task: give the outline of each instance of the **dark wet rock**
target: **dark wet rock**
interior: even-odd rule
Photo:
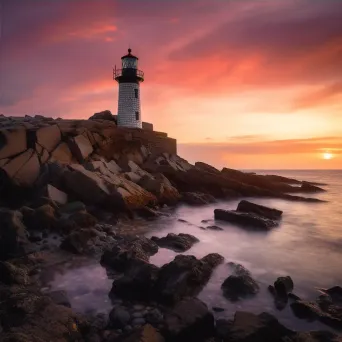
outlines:
[[[205,303],[196,298],[189,298],[181,301],[169,312],[165,316],[165,323],[162,332],[167,341],[178,342],[194,341],[199,342],[204,341],[209,337],[214,336],[214,318]]]
[[[334,302],[341,302],[342,304],[342,287],[338,286],[335,286],[330,288],[326,290],[323,291],[326,292],[332,298]]]
[[[22,255],[25,251],[25,245],[28,244],[26,227],[24,225],[22,221],[22,216],[21,212],[9,210],[4,208],[0,208],[0,220],[1,224],[0,229],[0,260],[6,260],[15,256]]]
[[[145,207],[137,210],[137,214],[142,217],[148,219],[154,219],[159,217],[162,216],[162,213],[154,209],[147,207]]]
[[[225,309],[220,307],[214,307],[211,309],[215,312],[221,312],[225,311]]]
[[[240,212],[253,213],[259,216],[267,218],[272,220],[276,220],[280,219],[283,212],[282,211],[257,204],[244,200],[243,200],[239,202],[239,203],[236,210]]]
[[[154,326],[159,324],[162,323],[164,317],[160,310],[156,308],[155,308],[151,310],[145,315],[146,322],[151,324]]]
[[[207,226],[206,229],[218,231],[220,231],[224,230],[224,229],[216,225],[210,225],[212,226]]]
[[[274,227],[275,227],[279,224],[276,221],[261,217],[252,213],[247,213],[230,210],[216,209],[214,210],[215,220],[221,220],[226,221],[243,227],[247,229],[267,231]]]
[[[300,189],[301,191],[306,192],[314,192],[312,193],[319,192],[324,192],[325,190],[311,183],[304,181],[303,181],[301,186]]]
[[[148,262],[150,257],[158,252],[158,245],[153,241],[145,237],[124,237],[118,241],[111,250],[105,251],[101,259],[101,263],[104,265],[119,271],[123,271],[130,267],[131,263],[137,260],[140,260]]]
[[[1,341],[39,342],[52,341],[65,341],[65,336],[69,336],[70,341],[82,340],[82,331],[86,328],[87,324],[83,317],[74,313],[71,309],[61,305],[56,305],[48,296],[42,296],[38,289],[19,288],[10,292],[6,298],[2,303],[2,308],[6,314],[1,316],[1,321],[6,333],[2,337]]]
[[[41,231],[45,230],[50,231],[57,229],[57,221],[58,223],[56,209],[53,205],[49,204],[44,204],[33,210],[27,207],[23,207],[21,210],[23,214],[23,219],[25,224],[29,230],[36,231]]]
[[[30,231],[29,234],[29,240],[32,242],[38,242],[42,240],[43,238],[43,233],[39,231]]]
[[[262,313],[258,315],[252,313],[241,311],[236,311],[233,321],[221,320],[217,321],[217,332],[219,337],[225,342],[277,342],[292,341],[291,338],[296,334],[282,325],[281,325],[275,317],[267,313]]]
[[[79,201],[73,201],[75,202],[70,202],[64,205],[60,208],[60,211],[63,213],[70,214],[76,212],[85,211],[86,209],[86,207],[84,203]]]
[[[287,297],[288,293],[292,292],[294,285],[292,278],[290,276],[287,276],[283,277],[278,277],[276,281],[274,283],[274,287],[276,292],[278,296],[283,297]]]
[[[58,290],[48,293],[48,295],[55,304],[62,305],[71,308],[71,306],[70,301],[66,292],[67,291],[59,290]]]
[[[165,248],[171,249],[177,252],[182,252],[186,251],[192,247],[192,246],[196,243],[200,241],[194,236],[189,234],[185,234],[181,233],[177,235],[177,234],[170,233],[165,237],[159,238],[154,236],[150,239],[153,241],[160,247]]]
[[[113,282],[112,288],[109,296],[117,296],[129,299],[149,301],[155,296],[154,288],[158,278],[159,273],[159,269],[156,265],[149,264],[141,260],[134,260],[130,262],[130,267],[123,276]]]
[[[182,195],[182,201],[190,205],[203,205],[211,203],[215,203],[216,201],[215,197],[209,194],[200,193],[196,192],[183,192]]]
[[[201,259],[197,259],[196,257],[187,255],[177,255],[173,261],[161,267],[155,289],[155,293],[158,299],[167,303],[174,303],[187,296],[193,296],[198,294],[199,292],[208,281],[215,267],[222,263],[224,258],[218,254],[212,253]]]
[[[295,294],[291,292],[291,293],[288,294],[288,298],[292,300],[301,300],[301,298]]]
[[[237,264],[231,264],[234,270],[232,275],[231,275],[225,280],[221,286],[224,296],[231,300],[237,300],[242,297],[251,296],[256,295],[259,291],[259,286],[257,282],[253,279],[249,271],[241,265]]]
[[[333,305],[333,301],[332,297],[328,294],[326,293],[322,293],[324,294],[319,295],[316,301],[318,305],[319,305],[322,310],[328,310],[331,305]]]
[[[342,329],[342,307],[335,305],[329,305],[325,307],[320,307],[318,303],[312,302],[300,301],[296,301],[291,304],[291,308],[294,313],[298,318],[305,319],[311,321],[318,320],[327,325],[337,329]]]
[[[120,342],[165,342],[164,338],[155,328],[148,324],[147,324],[142,327],[138,329],[136,329],[131,333],[118,338],[114,340]],[[107,342],[114,341],[112,340],[111,340]]]
[[[12,285],[16,284],[21,285],[28,285],[30,281],[29,275],[28,274],[28,270],[26,267],[22,267],[16,266],[13,264],[9,262],[0,262],[0,282],[2,282],[8,285]]]
[[[113,328],[119,329],[122,329],[130,322],[131,318],[130,313],[123,307],[116,307],[110,312],[109,316],[110,324]]]

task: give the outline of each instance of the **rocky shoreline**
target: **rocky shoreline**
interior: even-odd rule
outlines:
[[[203,162],[192,164],[174,154],[157,152],[143,140],[133,140],[131,132],[120,128],[105,114],[99,113],[94,120],[66,120],[41,117],[9,118],[0,116],[0,206],[0,341],[10,342],[83,341],[95,342],[132,341],[156,342],[195,341],[340,341],[339,336],[329,332],[295,332],[281,325],[276,318],[266,313],[258,315],[237,311],[233,320],[215,320],[213,313],[196,296],[206,284],[217,265],[226,262],[220,254],[212,253],[200,259],[190,255],[179,254],[168,264],[158,267],[149,262],[150,257],[158,252],[159,248],[167,248],[180,253],[190,249],[199,240],[191,234],[170,234],[161,238],[145,238],[138,224],[138,220],[151,220],[166,215],[165,208],[172,208],[182,203],[199,206],[221,200],[237,199],[246,197],[279,198],[292,201],[321,202],[316,198],[301,196],[323,191],[322,185],[273,175],[263,176],[225,168],[221,171]],[[108,295],[113,305],[109,315],[81,314],[74,312],[64,291],[43,292],[40,277],[46,270],[65,261],[83,257],[90,258],[102,264],[113,277],[113,285]],[[316,302],[306,302],[292,294],[291,277],[278,278],[270,289],[278,308],[289,303],[295,315],[304,319],[317,320],[335,329],[342,329],[342,289],[338,287],[323,290]],[[249,230],[267,230],[275,228],[281,218],[281,211],[242,200],[235,211],[218,210],[214,212],[217,220],[226,220]],[[259,289],[251,273],[241,265],[229,264],[232,271],[222,285],[222,295],[232,301],[255,295]],[[124,230],[125,222],[136,223],[136,230]],[[220,226],[212,225],[205,229],[221,230]]]

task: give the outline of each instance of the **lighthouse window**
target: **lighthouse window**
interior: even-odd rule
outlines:
[[[137,111],[135,112],[136,118],[136,120],[139,120],[139,112]]]
[[[134,89],[135,93],[135,98],[138,98],[138,89]]]

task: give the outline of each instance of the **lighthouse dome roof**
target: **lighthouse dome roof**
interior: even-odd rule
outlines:
[[[129,47],[128,52],[129,53],[121,57],[121,59],[128,58],[134,58],[138,60],[138,57],[135,56],[131,54],[131,50],[132,51]]]

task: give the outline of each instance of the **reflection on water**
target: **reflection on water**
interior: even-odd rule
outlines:
[[[225,278],[230,274],[230,269],[224,264],[217,268],[208,284],[198,296],[210,306],[219,306],[226,309],[218,317],[231,317],[236,310],[248,310],[258,313],[266,311],[274,314],[289,327],[308,330],[323,327],[317,324],[313,325],[296,319],[288,306],[282,312],[275,309],[271,295],[267,292],[267,286],[273,283],[278,276],[289,275],[293,278],[295,286],[294,293],[305,299],[315,299],[318,288],[342,284],[342,274],[340,266],[342,254],[342,205],[342,171],[337,171],[295,171],[291,172],[278,172],[276,174],[330,184],[326,188],[329,192],[313,195],[330,202],[324,203],[310,203],[290,202],[274,199],[250,199],[257,203],[277,208],[284,211],[280,226],[267,233],[247,232],[232,225],[222,222],[215,223],[224,229],[223,231],[201,230],[199,226],[208,226],[213,222],[203,223],[202,220],[213,220],[213,212],[214,208],[235,209],[238,201],[219,203],[200,208],[184,206],[177,208],[172,216],[145,223],[151,230],[147,235],[165,236],[168,232],[179,233],[187,233],[195,235],[201,241],[183,254],[190,254],[200,257],[213,252],[219,253],[224,256],[227,262],[231,261],[243,264],[260,284],[260,293],[254,298],[233,303],[226,300],[222,295],[220,287]],[[98,265],[91,265],[69,270],[55,277],[50,286],[56,289],[65,289],[70,295],[75,308],[83,311],[87,305],[101,311],[106,311],[110,306],[107,295],[111,285],[103,268]],[[160,249],[158,253],[151,258],[151,263],[160,266],[172,260],[177,253],[166,249]],[[83,286],[90,290],[82,295],[77,289]],[[186,219],[189,223],[177,221],[178,219]]]

